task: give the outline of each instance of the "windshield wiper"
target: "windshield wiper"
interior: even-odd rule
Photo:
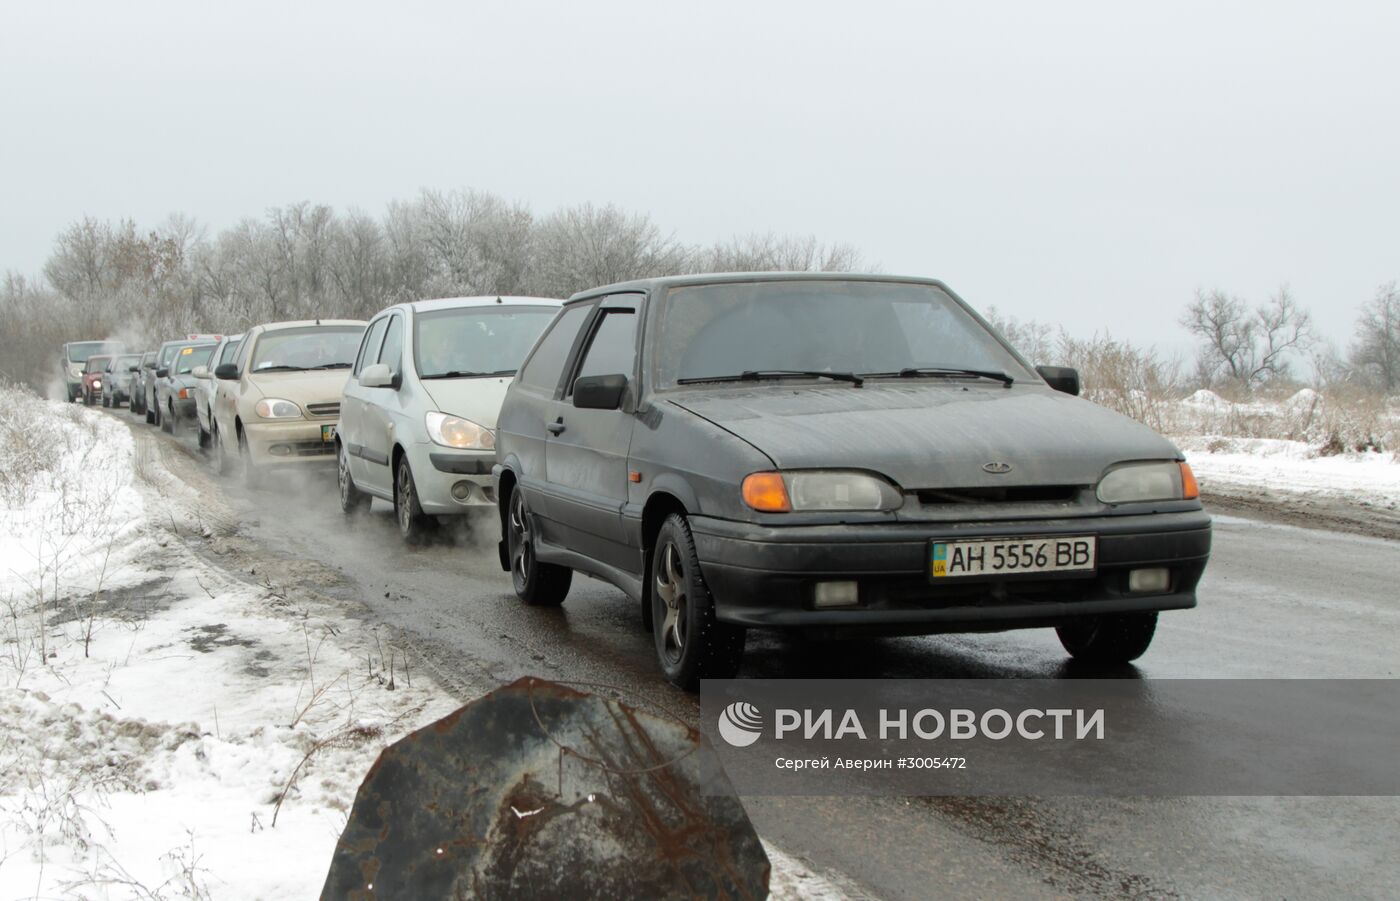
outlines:
[[[344,368],[350,368],[352,364],[345,362],[333,362],[305,368],[313,370],[324,370]]]
[[[1002,382],[1008,389],[1014,382],[1014,378],[1007,373],[999,371],[959,368],[925,367],[908,367],[895,372],[866,373],[862,375],[873,378],[886,377],[911,378],[949,376],[967,376],[984,378]]]
[[[747,370],[735,375],[696,377],[677,379],[677,383],[681,385],[714,382],[757,381],[763,379],[774,379],[800,377],[826,378],[837,381],[848,382],[859,388],[863,383],[863,378],[851,372],[834,372],[811,370],[769,369],[771,370]]]
[[[508,369],[488,372],[482,371],[469,371],[455,370],[439,373],[421,375],[419,379],[440,379],[474,377],[485,377],[515,375],[515,370]]]
[[[306,371],[305,367],[282,364],[277,365],[261,366],[253,370],[253,374],[276,371]]]

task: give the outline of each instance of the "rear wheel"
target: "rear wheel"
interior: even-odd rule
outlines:
[[[341,510],[348,515],[355,514],[368,509],[372,498],[360,490],[355,484],[349,468],[348,451],[343,443],[337,442],[337,475]]]
[[[534,536],[529,513],[522,490],[517,486],[511,494],[506,525],[508,554],[514,588],[517,594],[526,604],[534,606],[558,606],[566,599],[572,580],[572,570],[566,567],[540,562],[537,558],[534,546]]]
[[[395,473],[394,500],[396,518],[401,536],[408,543],[415,544],[422,541],[433,525],[433,519],[422,511],[407,456],[403,455],[400,459]]]
[[[692,691],[703,678],[732,678],[738,671],[742,660],[746,635],[744,628],[716,620],[713,600],[704,581],[687,520],[682,514],[676,513],[668,517],[658,534],[651,569],[652,630],[659,663],[668,680],[682,688]]]
[[[1056,631],[1063,647],[1076,659],[1094,663],[1126,663],[1141,657],[1147,650],[1153,638],[1158,617],[1156,612],[1084,617],[1057,627]]]

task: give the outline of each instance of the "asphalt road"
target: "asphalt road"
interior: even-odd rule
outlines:
[[[749,798],[745,804],[762,836],[848,886],[880,898],[1124,896],[1142,898],[1393,898],[1400,883],[1400,798],[1045,799]],[[751,634],[743,677],[958,677],[1394,677],[1400,668],[1399,542],[1243,518],[1218,517],[1213,555],[1196,610],[1164,614],[1153,647],[1138,666],[1100,674],[1070,664],[1050,630],[984,635],[864,640],[817,645]],[[368,515],[346,522],[338,510],[332,477],[285,479],[253,492],[215,476],[187,435],[175,440],[118,411],[143,440],[158,440],[170,471],[202,495],[218,495],[239,520],[239,534],[269,556],[320,561],[343,576],[331,591],[368,619],[398,629],[463,701],[492,685],[528,675],[606,686],[692,721],[699,710],[694,698],[661,682],[634,605],[609,585],[577,576],[566,604],[559,610],[530,609],[517,600],[496,558],[494,523],[447,529],[429,546],[407,549],[399,539],[388,507],[377,502]]]

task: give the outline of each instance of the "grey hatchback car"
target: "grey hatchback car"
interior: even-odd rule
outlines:
[[[1146,426],[1080,398],[1074,370],[1031,366],[945,285],[930,279],[800,273],[674,277],[613,285],[574,296],[538,341],[507,394],[498,421],[496,478],[503,535],[500,560],[526,604],[561,604],[575,569],[612,582],[638,603],[666,677],[683,687],[738,672],[747,628],[797,629],[826,636],[981,631],[1053,626],[1070,655],[1100,662],[1125,662],[1147,651],[1160,611],[1194,607],[1212,532],[1181,451]]]

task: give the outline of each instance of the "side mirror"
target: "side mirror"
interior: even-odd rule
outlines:
[[[1076,369],[1068,367],[1046,366],[1037,366],[1036,371],[1049,385],[1054,390],[1076,396],[1080,395],[1080,378]]]
[[[216,367],[214,371],[215,378],[222,380],[237,380],[239,377],[239,373],[235,364],[231,363],[225,363]]]
[[[169,368],[164,367],[156,369],[155,374],[157,378],[164,378],[168,377],[170,372]]]
[[[398,381],[387,365],[382,363],[375,363],[364,368],[358,378],[358,382],[362,387],[373,388],[385,387],[398,388]]]
[[[585,409],[615,410],[620,408],[623,394],[627,385],[627,376],[619,374],[582,377],[575,381],[573,391],[573,407]]]
[[[128,367],[128,372],[135,373],[139,372],[139,366],[133,365]]]
[[[201,365],[193,368],[190,374],[194,379],[206,379],[210,378],[210,373],[207,366]]]

